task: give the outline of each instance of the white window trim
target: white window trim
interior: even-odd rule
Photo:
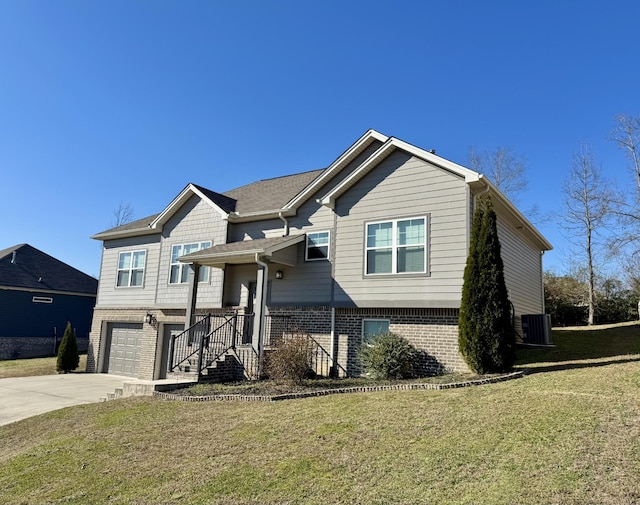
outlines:
[[[188,282],[182,282],[182,270],[190,265],[189,264],[178,262],[174,264],[172,262],[173,252],[173,248],[177,246],[182,246],[183,252],[185,246],[188,245],[198,244],[199,248],[196,252],[203,250],[202,244],[207,243],[211,244],[207,248],[213,246],[213,240],[203,240],[197,241],[171,244],[169,257],[169,261],[168,286],[183,286],[188,284]],[[180,269],[178,277],[179,282],[171,282],[171,270],[174,265],[179,265]],[[211,278],[211,267],[207,267],[207,275],[205,279],[197,281],[199,283],[208,283]],[[201,270],[205,267],[202,265]]]
[[[321,230],[319,231],[307,232],[305,240],[305,261],[328,261],[329,259],[331,248],[331,234],[330,230]],[[309,240],[309,235],[314,234],[321,234],[326,232],[328,236],[327,251],[327,257],[323,258],[309,258],[308,252],[310,247]]]
[[[369,277],[397,275],[405,276],[429,274],[428,254],[430,230],[429,221],[429,214],[419,216],[413,216],[388,219],[365,222],[364,229],[364,276]],[[402,221],[414,220],[416,219],[423,219],[425,228],[424,255],[424,267],[423,271],[402,272],[397,272],[397,253],[399,248],[411,247],[411,245],[405,246],[399,246],[397,243],[397,222]],[[368,273],[368,250],[387,249],[392,249],[392,271],[381,273]],[[392,245],[381,247],[368,247],[368,226],[381,223],[392,223]]]
[[[119,252],[118,257],[116,268],[116,275],[115,284],[117,289],[139,289],[144,288],[145,283],[147,251],[146,249],[137,249],[135,250],[127,250]],[[134,254],[140,252],[144,252],[144,262],[142,268],[142,285],[131,285],[132,275],[131,275],[134,269],[133,266],[133,258]],[[120,260],[120,255],[130,253],[132,257],[131,262],[131,267],[127,270],[129,270],[129,280],[128,285],[118,285],[118,281],[119,273],[122,270],[119,268]]]
[[[388,331],[390,331],[391,324],[390,323],[390,319],[384,318],[364,318],[362,319],[361,330],[361,341],[365,343],[365,322],[384,322],[388,323],[389,329]]]

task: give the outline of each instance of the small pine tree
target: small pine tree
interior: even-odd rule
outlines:
[[[79,364],[79,356],[76,337],[70,322],[68,322],[61,342],[58,350],[56,370],[60,372],[61,371],[65,373],[76,369]]]
[[[504,267],[501,257],[501,249],[497,232],[497,217],[488,198],[485,211],[479,205],[474,215],[471,244],[465,272],[459,324],[459,349],[471,369],[479,374],[509,371],[515,362],[515,336],[511,316],[511,307],[504,277]]]

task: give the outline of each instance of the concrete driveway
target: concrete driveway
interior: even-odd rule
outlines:
[[[0,379],[0,425],[8,424],[25,418],[70,406],[97,402],[106,397],[108,393],[114,393],[115,389],[123,387],[124,383],[133,380],[129,377],[101,374],[70,373],[66,374]]]

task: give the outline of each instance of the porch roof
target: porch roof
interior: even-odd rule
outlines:
[[[182,256],[178,260],[183,263],[192,263],[219,268],[224,268],[224,264],[249,264],[256,263],[256,255],[265,260],[291,266],[295,265],[295,255],[275,254],[304,241],[306,237],[305,233],[300,235],[258,239],[235,242],[217,245],[203,250]]]

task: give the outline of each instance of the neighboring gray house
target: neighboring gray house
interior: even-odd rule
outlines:
[[[483,175],[390,136],[369,130],[325,169],[260,181],[220,194],[189,183],[161,213],[92,236],[104,243],[99,289],[90,340],[88,370],[152,379],[217,363],[220,370],[255,375],[257,359],[276,339],[292,332],[313,337],[319,374],[332,371],[339,375],[356,373],[355,352],[365,337],[388,329],[406,337],[425,353],[424,365],[432,370],[467,370],[457,348],[457,324],[473,209],[478,194],[490,194],[497,214],[506,278],[519,332],[521,314],[543,314],[542,254],[552,246]],[[185,333],[185,321],[195,325]]]
[[[86,350],[96,296],[98,280],[70,266],[27,244],[20,244],[0,251],[0,359],[22,358],[52,355],[61,340],[68,320],[73,324],[81,351]]]

